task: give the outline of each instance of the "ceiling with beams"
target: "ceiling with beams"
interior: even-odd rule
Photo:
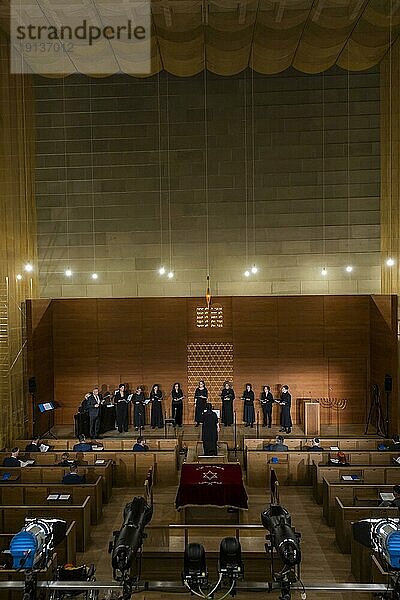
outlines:
[[[173,75],[185,77],[194,75],[206,68],[211,72],[226,76],[237,74],[249,67],[262,74],[276,74],[290,67],[309,74],[321,72],[335,65],[353,71],[365,70],[379,63],[400,35],[400,0],[152,0],[151,71],[149,75],[165,70]],[[107,42],[96,50],[96,46],[64,57],[62,70],[54,66],[53,76],[78,72],[101,76],[122,72],[134,74],[130,58],[129,44]],[[59,0],[41,0],[38,5],[48,23],[56,22],[55,14],[60,5]],[[99,8],[104,0],[68,0],[66,11],[80,9],[87,10],[89,5]],[[5,0],[0,0],[0,16],[4,27],[9,20]],[[113,0],[113,6],[121,7],[127,4],[124,0]],[[41,72],[40,62],[30,65],[33,71]],[[102,24],[100,9],[95,18]],[[24,59],[29,63],[29,55]]]

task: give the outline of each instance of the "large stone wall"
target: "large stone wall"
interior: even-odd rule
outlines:
[[[213,293],[223,295],[345,293],[376,293],[380,291],[380,186],[379,69],[350,75],[336,68],[323,75],[310,76],[291,71],[272,77],[254,75],[255,120],[254,203],[256,248],[255,259],[260,272],[247,279],[242,274],[253,261],[252,147],[251,72],[228,78],[208,74],[209,236],[210,270]],[[160,197],[157,77],[142,80],[121,76],[91,80],[79,75],[63,80],[36,79],[37,135],[36,188],[37,192],[38,244],[42,296],[186,296],[203,294],[206,276],[204,162],[205,156],[203,74],[192,78],[168,78],[160,76],[163,242],[163,261],[169,267],[166,95],[169,91],[172,252],[173,281],[156,274],[160,263]],[[247,114],[248,222],[249,258],[246,262],[244,116],[244,84],[247,80]],[[62,274],[69,262],[75,276],[69,280]],[[95,283],[89,278],[94,267],[100,276]],[[319,273],[324,264],[330,269],[326,278]],[[355,265],[352,274],[344,272],[347,263]],[[325,103],[323,111],[322,96],[323,76],[325,81]]]

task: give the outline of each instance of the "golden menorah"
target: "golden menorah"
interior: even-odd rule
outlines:
[[[324,408],[329,408],[337,411],[345,409],[347,404],[347,399],[342,398],[338,398],[326,397],[324,398],[316,398],[316,401]]]

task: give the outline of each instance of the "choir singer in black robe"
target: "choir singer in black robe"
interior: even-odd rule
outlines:
[[[208,398],[208,391],[203,380],[199,380],[199,386],[196,388],[194,398],[195,396],[195,420],[196,426],[197,428],[202,421],[203,414],[206,409],[207,402]]]
[[[222,405],[222,412],[221,410],[222,418],[222,422],[224,426],[230,426],[234,423],[233,412],[233,402],[235,398],[235,393],[233,389],[228,381],[224,382],[224,387],[221,393]]]
[[[281,408],[281,412],[280,421],[281,427],[280,431],[284,431],[287,433],[291,432],[292,423],[290,411],[291,409],[291,395],[289,391],[289,387],[285,384],[281,389],[280,402]]]
[[[254,393],[252,389],[252,385],[250,383],[246,383],[245,389],[243,393],[242,400],[244,400],[244,411],[243,420],[246,427],[248,426],[253,427],[255,421],[254,398]]]
[[[118,387],[118,389],[115,393],[114,398],[114,402],[116,410],[116,417],[117,425],[119,433],[128,432],[129,423],[128,420],[128,395],[125,389],[125,384],[121,383]]]
[[[138,386],[134,394],[133,395],[132,400],[134,407],[134,422],[135,430],[141,428],[143,429],[145,425],[145,396],[142,387]]]
[[[205,412],[203,412],[202,419],[202,437],[204,456],[217,456],[218,452],[217,447],[219,426],[217,416],[213,410],[212,405],[213,404],[207,403]]]
[[[183,417],[183,401],[184,395],[180,387],[180,383],[176,382],[173,386],[171,393],[172,401],[172,412],[171,410],[172,417],[175,421],[175,426],[182,427]]]
[[[266,385],[263,388],[260,399],[263,415],[263,426],[268,426],[268,428],[271,428],[272,420],[272,406],[274,401],[273,396],[270,390],[270,386]]]
[[[151,407],[151,428],[164,428],[163,410],[162,401],[163,397],[162,392],[158,384],[154,384],[151,391],[150,395]]]

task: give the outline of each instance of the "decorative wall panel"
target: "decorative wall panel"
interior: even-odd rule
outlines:
[[[194,393],[200,379],[204,380],[209,393],[209,401],[219,408],[220,400],[219,396],[225,380],[233,381],[234,369],[234,348],[232,344],[226,343],[193,343],[188,345],[187,352],[187,375],[188,379],[187,383],[188,397],[187,404],[189,408],[187,413],[193,420],[194,408]]]

